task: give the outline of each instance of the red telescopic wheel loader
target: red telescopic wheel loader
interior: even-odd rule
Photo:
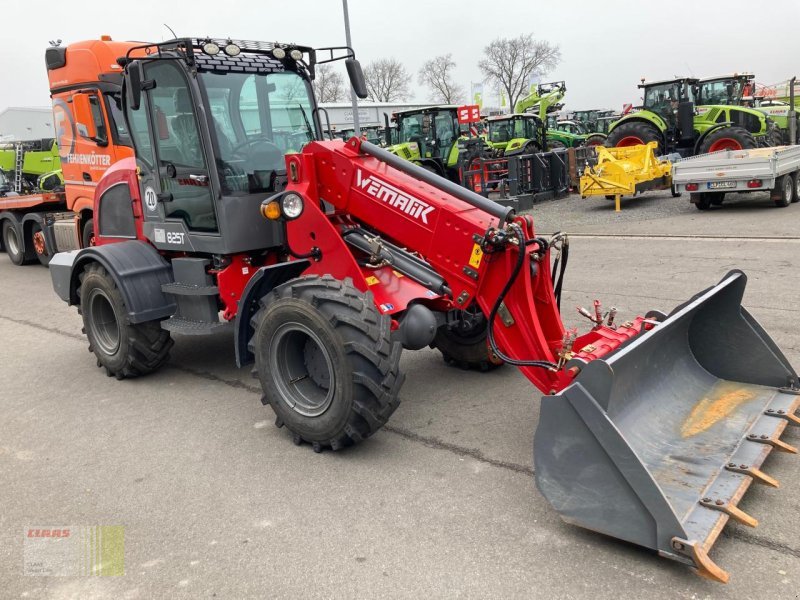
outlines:
[[[540,491],[566,521],[653,549],[717,581],[729,578],[709,557],[708,552],[728,519],[756,525],[737,505],[750,483],[777,484],[759,469],[771,450],[796,451],[780,439],[785,426],[798,423],[798,376],[779,349],[741,303],[747,277],[737,270],[667,314],[655,311],[618,323],[596,303],[590,330],[580,335],[563,327],[559,305],[568,247],[565,235],[545,239],[537,234],[532,220],[359,139],[322,141],[320,115],[310,87],[315,65],[343,57],[355,92],[365,96],[363,76],[352,50],[215,39],[180,39],[156,44],[132,45],[118,62],[124,70],[122,104],[136,156],[115,162],[97,186],[94,201],[96,246],[54,256],[49,267],[57,294],[81,311],[89,344],[100,366],[117,378],[145,375],[167,361],[171,332],[195,335],[232,327],[238,365],[254,364],[267,403],[296,442],[336,450],[364,440],[385,424],[400,402],[400,352],[434,345],[451,361],[486,370],[504,362],[518,367],[544,396],[534,446],[535,479]]]

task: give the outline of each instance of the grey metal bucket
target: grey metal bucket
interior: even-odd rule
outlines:
[[[795,413],[800,406],[798,377],[783,354],[741,303],[747,279],[741,271],[731,271],[720,283],[673,310],[662,322],[608,356],[585,365],[572,384],[558,394],[543,397],[539,425],[533,442],[536,486],[565,521],[659,551],[660,555],[692,565],[700,575],[725,582],[729,575],[708,557],[709,550],[730,517],[753,527],[757,521],[736,507],[752,481],[777,487],[777,482],[759,470],[770,450],[797,451],[779,439],[788,423],[800,424]]]

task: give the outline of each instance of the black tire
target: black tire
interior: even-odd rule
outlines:
[[[563,142],[559,140],[548,140],[547,143],[548,150],[564,149],[568,146]]]
[[[505,364],[490,350],[487,339],[488,327],[487,321],[482,313],[474,311],[464,311],[464,316],[468,318],[462,320],[454,326],[449,327],[445,325],[439,327],[431,347],[438,349],[441,353],[445,362],[450,365],[465,369],[476,370],[485,372],[494,369]]]
[[[391,318],[380,314],[370,292],[363,293],[356,289],[349,278],[341,281],[327,275],[297,278],[277,287],[261,299],[260,308],[251,321],[254,332],[248,346],[255,356],[254,372],[260,380],[263,392],[262,403],[272,405],[278,427],[286,426],[296,443],[309,442],[317,453],[327,446],[335,450],[363,441],[380,429],[399,405],[399,391],[405,378],[399,367],[402,346],[390,338]]]
[[[716,192],[712,193],[708,193],[710,203],[714,206],[719,206],[723,204],[725,197],[725,192]]]
[[[82,233],[82,247],[85,248],[92,246],[94,238],[94,233],[93,218],[89,218],[84,225]]]
[[[605,144],[607,137],[603,134],[590,134],[584,142],[584,146],[592,146],[594,145],[601,146]]]
[[[135,324],[130,323],[124,300],[113,279],[103,266],[92,262],[80,275],[80,285],[78,293],[80,299],[79,312],[82,316],[84,325],[83,331],[89,340],[89,350],[96,355],[98,367],[105,368],[107,375],[121,379],[144,375],[160,368],[168,359],[169,351],[173,344],[168,331],[162,329],[158,320]]]
[[[682,195],[681,192],[678,192],[675,187],[674,185],[671,185],[670,191],[673,198],[677,198],[681,196]]]
[[[705,154],[712,151],[712,147],[716,151],[715,147],[728,141],[733,145],[737,145],[742,149],[749,149],[757,147],[757,142],[751,133],[742,127],[734,126],[722,127],[710,133],[703,141],[698,150],[698,154]]]
[[[794,194],[792,200],[793,204],[800,201],[800,172],[796,172],[792,175],[794,184]]]
[[[710,209],[711,205],[711,199],[708,193],[698,193],[696,194],[691,194],[693,200],[695,205],[698,210],[706,210]]]
[[[34,251],[39,262],[44,266],[48,266],[52,256],[47,247],[41,225],[39,223],[33,222],[31,229],[31,235],[30,244]]]
[[[647,122],[641,121],[631,121],[622,123],[613,129],[607,136],[605,145],[609,147],[616,147],[622,142],[632,138],[636,138],[644,144],[654,141],[659,143],[655,153],[658,156],[664,153],[663,141],[664,142],[662,133],[653,125]]]
[[[771,129],[768,133],[766,137],[767,145],[773,147],[780,146],[784,145],[783,134],[779,129]]]
[[[794,201],[795,193],[795,182],[791,175],[787,174],[778,179],[771,195],[774,202],[777,207],[787,207]]]
[[[36,259],[23,250],[22,239],[16,226],[9,220],[7,219],[3,221],[2,230],[3,245],[7,254],[14,265],[21,266],[29,263]]]

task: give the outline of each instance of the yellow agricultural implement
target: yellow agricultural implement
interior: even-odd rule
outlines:
[[[655,156],[657,142],[651,142],[646,145],[610,148],[595,145],[596,161],[589,161],[580,179],[580,197],[599,196],[615,200],[615,211],[620,212],[620,200],[623,195],[632,195],[649,190],[672,189],[671,163],[665,158],[660,159]]]

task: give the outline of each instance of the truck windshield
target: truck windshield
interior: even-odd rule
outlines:
[[[285,154],[300,151],[306,143],[318,138],[313,113],[313,96],[308,82],[294,72],[255,74],[233,72],[221,73],[201,73],[201,79],[208,99],[211,135],[214,140],[218,170],[227,192],[258,192],[273,189],[275,176],[285,173]]]

